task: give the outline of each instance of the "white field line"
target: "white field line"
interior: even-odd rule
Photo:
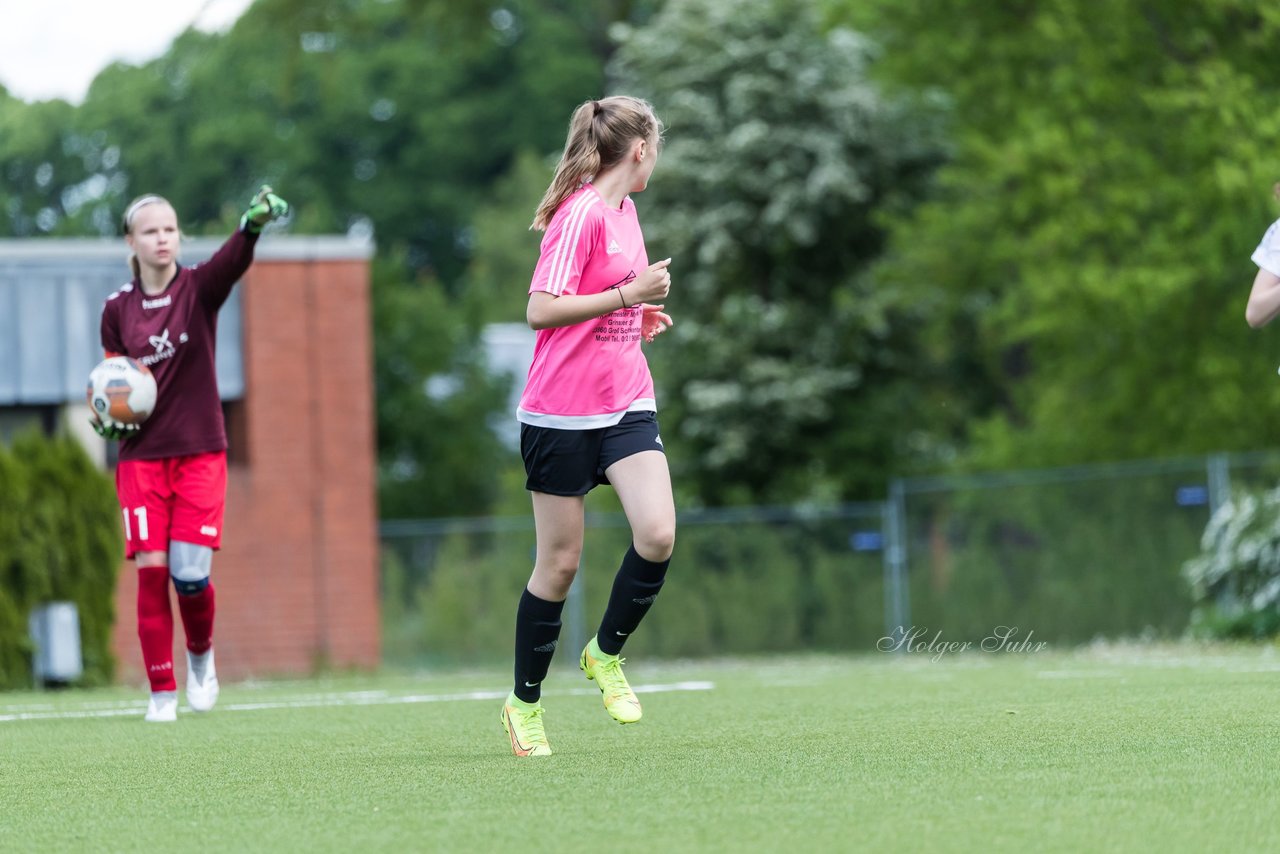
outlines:
[[[486,690],[445,694],[392,695],[384,691],[361,691],[325,694],[314,694],[281,699],[219,705],[217,710],[235,712],[283,709],[393,705],[467,701],[492,701],[505,699],[509,691]],[[49,703],[24,706],[9,705],[0,716],[0,723],[36,720],[99,718],[142,715],[148,705],[143,701],[85,702],[77,709],[56,710]],[[636,693],[653,693],[714,690],[715,684],[708,681],[685,681],[681,682],[632,686]],[[600,693],[594,687],[544,692],[549,695],[596,695]]]

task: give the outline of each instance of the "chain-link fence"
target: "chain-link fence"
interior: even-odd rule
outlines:
[[[740,508],[680,514],[674,562],[664,592],[627,650],[667,658],[812,649],[865,651],[891,646],[880,639],[908,635],[976,644],[1006,626],[1018,632],[1012,637],[1065,646],[1099,637],[1178,636],[1188,625],[1192,604],[1181,566],[1196,553],[1210,513],[1234,488],[1265,489],[1280,481],[1280,454],[1256,453],[955,476],[894,480],[885,501],[825,507]],[[515,607],[533,563],[534,539],[531,517],[387,522],[382,525],[384,601],[384,658],[398,664],[494,662],[510,658]],[[581,569],[565,611],[562,643],[576,650],[596,627],[630,533],[621,514],[589,514]]]
[[[1189,588],[1181,573],[1183,564],[1199,552],[1201,535],[1213,510],[1226,500],[1232,488],[1257,489],[1272,487],[1280,476],[1280,454],[1256,453],[930,478],[903,479],[892,483],[886,509],[887,529],[901,534],[890,538],[885,556],[889,591],[885,625],[931,637],[937,632],[959,641],[981,641],[1002,627],[1017,629],[1017,636],[1061,645],[1087,641],[1096,637],[1177,636],[1186,630],[1192,607]]]
[[[883,505],[879,502],[819,508],[761,507],[682,513],[679,518],[676,551],[663,593],[628,646],[628,652],[669,658],[808,649],[869,649],[884,632]],[[516,604],[533,565],[534,535],[531,517],[384,522],[383,526],[384,660],[399,665],[501,661],[510,658]],[[585,643],[601,616],[619,562],[631,540],[622,514],[588,514],[582,565],[565,608],[561,647],[575,651]]]

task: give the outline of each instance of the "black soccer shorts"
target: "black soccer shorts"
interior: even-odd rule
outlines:
[[[628,412],[619,423],[609,427],[585,430],[574,430],[521,425],[521,451],[527,475],[526,488],[531,491],[567,496],[585,495],[597,485],[609,483],[604,470],[618,461],[639,452],[650,450],[664,452],[655,413],[650,411]]]

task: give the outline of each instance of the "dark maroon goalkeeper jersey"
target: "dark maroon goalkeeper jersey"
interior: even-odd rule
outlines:
[[[137,437],[120,441],[120,460],[158,459],[225,450],[227,443],[215,368],[217,315],[234,285],[251,265],[257,236],[236,231],[208,261],[191,267],[181,267],[161,294],[145,295],[137,278],[109,296],[104,305],[101,323],[101,339],[104,352],[134,357],[152,371],[157,384],[157,404]]]

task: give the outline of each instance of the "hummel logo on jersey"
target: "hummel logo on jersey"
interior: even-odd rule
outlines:
[[[141,357],[140,362],[145,366],[150,366],[162,360],[172,357],[175,353],[175,345],[169,340],[169,330],[166,328],[161,335],[153,335],[148,337],[148,341],[155,350],[154,354]]]
[[[622,252],[622,248],[616,240],[610,240],[606,250],[608,255],[614,255]]]
[[[146,299],[142,300],[141,307],[146,310],[170,306],[173,298],[170,294],[163,297],[151,300]]]

